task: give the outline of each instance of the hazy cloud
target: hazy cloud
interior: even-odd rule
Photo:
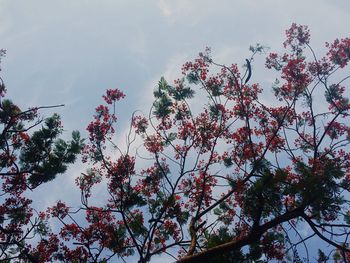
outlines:
[[[172,12],[169,6],[166,1],[167,0],[159,0],[158,4],[164,16],[168,17],[172,15]]]

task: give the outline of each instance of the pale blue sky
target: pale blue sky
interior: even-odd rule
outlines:
[[[24,107],[65,103],[66,106],[58,111],[62,116],[65,129],[70,132],[74,129],[84,130],[91,118],[94,109],[101,101],[101,96],[105,89],[118,87],[127,94],[126,100],[122,102],[118,110],[121,122],[121,133],[132,111],[136,109],[148,109],[151,103],[152,91],[160,77],[164,75],[170,81],[180,76],[180,68],[185,61],[194,57],[207,46],[211,47],[214,58],[223,63],[234,63],[243,64],[245,58],[249,56],[248,46],[258,42],[271,47],[272,50],[281,50],[285,30],[294,22],[308,25],[312,35],[312,44],[316,50],[322,50],[324,41],[331,41],[335,38],[349,36],[350,12],[350,0],[314,0],[310,1],[294,0],[133,0],[26,0],[0,0],[0,48],[7,49],[7,54],[2,63],[2,76],[7,86],[9,97]],[[76,164],[68,174],[40,189],[35,193],[35,197],[45,206],[58,199],[79,199],[79,191],[71,184],[82,167]],[[253,74],[254,81],[269,83],[270,77],[258,69],[261,65],[256,65]],[[49,186],[50,196],[46,195]]]

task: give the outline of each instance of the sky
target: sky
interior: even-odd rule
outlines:
[[[84,131],[91,118],[95,107],[102,102],[101,96],[108,88],[118,88],[124,91],[128,97],[117,108],[122,135],[133,111],[138,109],[147,110],[152,102],[152,92],[162,75],[170,82],[180,76],[181,65],[194,57],[206,47],[211,47],[214,59],[222,64],[237,63],[241,66],[249,55],[249,46],[258,43],[268,46],[273,50],[281,51],[285,31],[293,22],[308,25],[311,31],[311,44],[317,52],[323,52],[324,42],[349,36],[350,12],[350,1],[342,0],[191,0],[35,0],[28,1],[11,0],[0,0],[0,47],[8,51],[2,62],[2,75],[8,90],[8,96],[23,108],[45,105],[65,104],[65,107],[55,110],[62,116],[66,137],[73,129]],[[73,184],[74,179],[85,168],[76,163],[64,176],[40,189],[33,195],[43,207],[61,199],[74,199],[80,196]],[[270,89],[272,79],[254,64],[253,79],[263,83]],[[49,110],[41,113],[47,116],[54,112]]]

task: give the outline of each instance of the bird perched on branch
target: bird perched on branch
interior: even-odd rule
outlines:
[[[246,58],[247,66],[248,76],[247,77],[244,84],[245,84],[250,80],[252,73],[250,61],[247,59]]]

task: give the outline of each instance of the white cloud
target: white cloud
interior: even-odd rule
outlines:
[[[162,12],[164,16],[168,17],[172,15],[172,12],[167,2],[165,1],[167,0],[159,0],[158,5]]]

